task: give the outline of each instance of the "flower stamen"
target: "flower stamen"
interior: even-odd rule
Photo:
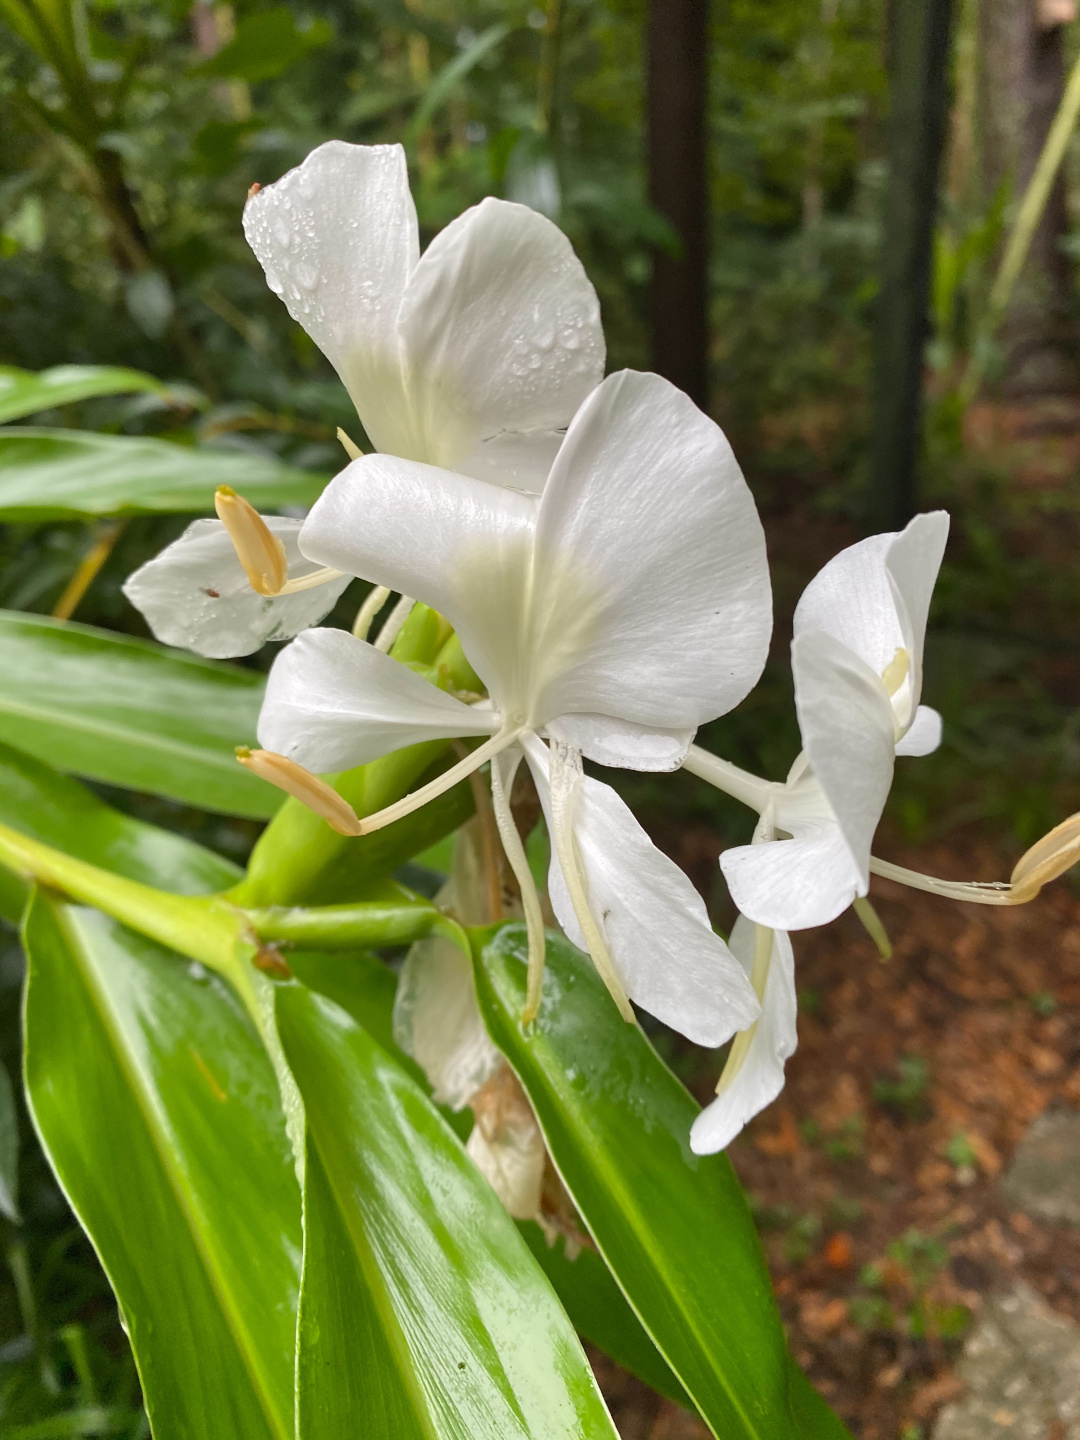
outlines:
[[[289,576],[285,549],[280,539],[273,535],[262,516],[241,496],[228,486],[220,486],[215,493],[215,510],[230,537],[239,560],[253,589],[259,594],[270,597],[280,594]]]
[[[551,761],[550,778],[552,838],[568,893],[591,958],[622,1016],[628,1023],[635,1023],[636,1017],[618,975],[605,938],[589,906],[587,880],[577,847],[573,829],[573,807],[582,773],[580,753],[559,741],[550,741]]]
[[[252,750],[244,745],[236,748],[236,759],[252,772],[295,798],[326,821],[337,833],[348,836],[359,836],[362,832],[361,821],[347,801],[320,778],[286,756],[267,750]]]
[[[506,751],[491,761],[491,779],[493,806],[502,846],[519,887],[528,937],[528,966],[526,1003],[521,1018],[523,1026],[535,1019],[540,1005],[546,954],[546,942],[542,907],[523,844],[510,808],[509,797],[515,775],[522,756],[521,750]]]
[[[356,833],[369,834],[414,812],[450,789],[456,784],[516,741],[521,733],[516,730],[503,730],[492,736],[464,759],[424,786],[372,815],[359,821],[360,828]]]

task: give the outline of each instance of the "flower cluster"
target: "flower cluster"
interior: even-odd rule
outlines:
[[[422,256],[402,149],[329,143],[247,202],[243,224],[269,284],[337,369],[376,453],[364,454],[344,436],[351,459],[303,521],[260,516],[237,495],[218,492],[218,521],[198,521],[124,587],[160,639],[215,657],[248,654],[268,639],[292,639],[273,663],[259,726],[261,750],[241,757],[347,833],[362,834],[402,817],[488,765],[493,811],[529,933],[528,1021],[539,1013],[544,959],[544,910],[508,803],[522,761],[531,772],[551,836],[550,907],[568,937],[588,952],[627,1021],[635,1004],[705,1047],[734,1040],[715,1100],[695,1122],[691,1145],[701,1153],[721,1148],[779,1091],[796,1036],[792,930],[823,923],[866,897],[871,869],[964,898],[1015,904],[1076,858],[1075,826],[1041,843],[1005,887],[947,885],[876,862],[870,852],[898,755],[925,755],[940,743],[941,717],[921,704],[923,634],[949,525],[943,512],[918,516],[902,533],[874,536],[842,552],[811,582],[796,611],[792,661],[803,750],[783,784],[757,778],[692,744],[698,727],[736,707],[759,680],[773,623],[764,536],[751,494],[722,430],[663,378],[627,371],[603,377],[605,351],[596,296],[567,240],[550,221],[523,206],[489,198],[442,231]],[[613,789],[584,772],[583,762],[642,771],[687,770],[751,806],[760,815],[751,845],[726,850],[720,863],[741,917],[725,944],[688,879],[650,840]],[[407,990],[437,1074],[468,1073],[443,1088],[459,1102],[493,1083],[499,1065],[461,993],[461,968],[431,945],[410,960]],[[429,784],[363,820],[319,777],[431,739],[457,741],[464,757]],[[415,598],[451,624],[483,691],[452,694],[389,655],[390,644]],[[375,586],[352,631],[316,627],[354,576]],[[366,633],[391,592],[402,598],[373,644]],[[440,1012],[449,1018],[443,1042],[430,1029]]]

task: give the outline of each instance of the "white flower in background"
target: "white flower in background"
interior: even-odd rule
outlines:
[[[789,930],[824,924],[869,892],[870,848],[891,785],[895,755],[926,755],[940,744],[941,718],[920,703],[924,636],[930,600],[948,534],[948,515],[938,512],[917,516],[901,533],[874,536],[842,551],[810,582],[795,611],[792,655],[796,705],[804,748],[783,785],[762,781],[693,746],[684,766],[752,806],[760,813],[759,837],[771,842],[725,849],[720,862],[735,904],[749,918],[772,929]]]
[[[762,1004],[762,1016],[749,1029],[736,1036],[713,1101],[699,1115],[691,1128],[690,1147],[697,1154],[710,1154],[727,1147],[747,1122],[776,1098],[784,1086],[784,1063],[797,1047],[797,1007],[792,946],[788,934],[755,925],[739,915],[729,939],[730,950],[742,964]]]
[[[771,630],[771,602],[763,534],[749,491],[721,430],[660,377],[624,372],[606,379],[576,415],[540,497],[396,458],[372,455],[357,461],[332,482],[304,524],[300,549],[311,559],[424,599],[452,623],[491,700],[467,706],[343,631],[308,631],[280,654],[271,673],[259,728],[260,744],[315,772],[349,769],[393,749],[436,737],[489,737],[471,755],[428,786],[355,826],[360,834],[407,814],[489,760],[501,835],[524,895],[531,961],[529,1013],[535,1013],[544,959],[539,905],[505,801],[513,769],[524,751],[549,812],[557,869],[552,898],[560,921],[583,941],[628,1019],[627,995],[691,1038],[713,1046],[758,1016],[758,1004],[741,968],[708,924],[704,907],[686,877],[654,848],[615,793],[581,775],[581,757],[647,771],[677,768],[698,725],[736,706],[760,676]]]
[[[244,211],[244,232],[265,270],[268,283],[336,368],[376,449],[528,491],[540,491],[569,420],[603,375],[605,350],[596,295],[568,240],[551,221],[524,206],[488,197],[442,230],[422,256],[402,146],[358,146],[335,141],[317,147],[298,168],[250,197]],[[288,638],[324,617],[349,579],[324,572],[325,589],[299,562],[294,548],[301,521],[278,519],[269,527],[287,553],[283,586],[306,581],[303,602],[288,589],[265,588],[258,599],[244,592],[244,567],[216,522],[199,522],[130,579],[125,590],[161,640],[214,656],[249,654],[265,640]]]

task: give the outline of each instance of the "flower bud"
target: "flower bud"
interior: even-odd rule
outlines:
[[[1043,886],[1062,874],[1080,859],[1080,812],[1067,818],[1035,843],[1018,861],[1012,873],[1011,882],[1014,903],[1023,903],[1035,897]]]
[[[277,596],[286,584],[288,571],[285,549],[280,539],[273,535],[257,511],[230,487],[221,485],[215,493],[215,509],[231,540],[251,586],[259,595]]]
[[[348,836],[356,836],[362,833],[361,821],[347,801],[325,782],[296,762],[278,753],[241,746],[236,749],[236,757],[239,762],[259,776],[295,798],[326,821],[337,833]]]

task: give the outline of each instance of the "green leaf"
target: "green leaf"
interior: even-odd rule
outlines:
[[[519,1220],[518,1227],[539,1265],[544,1271],[578,1332],[619,1364],[661,1394],[692,1411],[693,1403],[643,1328],[599,1253],[585,1245],[573,1258],[569,1258],[562,1238],[551,1244],[537,1223]]]
[[[616,1436],[572,1328],[504,1210],[423,1093],[342,1009],[298,984],[277,989],[278,1023],[286,1056],[304,1099],[308,1125],[305,1213],[306,1250],[298,1336],[298,1431],[300,1440],[340,1440],[346,1436],[392,1436],[396,1440],[573,1440]]]
[[[526,940],[523,928],[516,925],[476,934],[475,956],[478,997],[490,1033],[517,1073],[535,1109],[556,1166],[596,1244],[645,1327],[713,1431],[727,1440],[774,1440],[780,1436],[844,1436],[843,1426],[822,1406],[827,1422],[805,1419],[814,1413],[799,1400],[795,1421],[789,1391],[789,1357],[762,1250],[749,1211],[726,1155],[697,1157],[689,1150],[689,1129],[699,1107],[653,1051],[641,1030],[622,1021],[592,963],[565,940],[549,935],[542,1009],[536,1023],[523,1032]]]
[[[158,884],[178,894],[205,894],[223,890],[236,883],[240,872],[227,860],[185,838],[116,811],[75,780],[62,775],[28,755],[0,743],[0,822],[55,848],[126,877],[149,884]],[[7,870],[0,870],[0,915],[12,922],[19,921],[29,889],[24,882]]]
[[[18,1178],[19,1136],[17,1115],[11,1083],[6,1067],[0,1064],[0,1213],[12,1223],[21,1223],[21,1218],[18,1207]]]
[[[93,1240],[123,1310],[156,1440],[286,1440],[293,1435],[293,1358],[301,1240],[299,1198],[273,1069],[246,1015],[228,986],[94,910],[64,905],[39,893],[28,908],[24,936],[29,962],[25,1012],[26,1088],[36,1128],[67,1197]]]
[[[36,372],[5,365],[0,367],[0,424],[46,410],[94,397],[136,392],[152,393],[168,399],[170,388],[153,376],[124,367],[63,365]]]
[[[0,739],[58,768],[115,785],[164,795],[214,811],[258,817],[272,816],[281,802],[281,793],[236,763],[235,746],[253,743],[265,679],[252,671],[171,651],[148,642],[77,624],[18,612],[0,611]]]
[[[270,457],[210,446],[190,447],[148,437],[102,435],[78,431],[9,427],[0,431],[0,521],[26,523],[154,513],[212,514],[215,488],[228,484],[260,510],[275,510],[284,506],[313,504],[325,486],[327,476],[292,468]]]
[[[497,22],[484,30],[434,77],[419,103],[407,127],[406,142],[413,141],[457,86],[474,67],[506,37],[512,27],[505,22]]]
[[[599,1254],[585,1246],[573,1260],[567,1258],[562,1242],[550,1245],[540,1228],[532,1222],[515,1223],[579,1333],[659,1392],[691,1409],[693,1405],[635,1316]],[[419,1066],[397,1046],[393,1033],[393,1008],[398,979],[387,965],[367,953],[339,954],[300,952],[288,956],[293,973],[305,984],[336,1002],[428,1093],[427,1080]],[[467,1108],[456,1113],[438,1107],[446,1122],[463,1141],[472,1127],[472,1113]]]
[[[326,44],[333,36],[333,29],[324,19],[298,25],[291,10],[282,6],[245,17],[239,24],[234,38],[213,56],[198,67],[200,74],[242,79],[252,83],[277,77],[312,50]]]

